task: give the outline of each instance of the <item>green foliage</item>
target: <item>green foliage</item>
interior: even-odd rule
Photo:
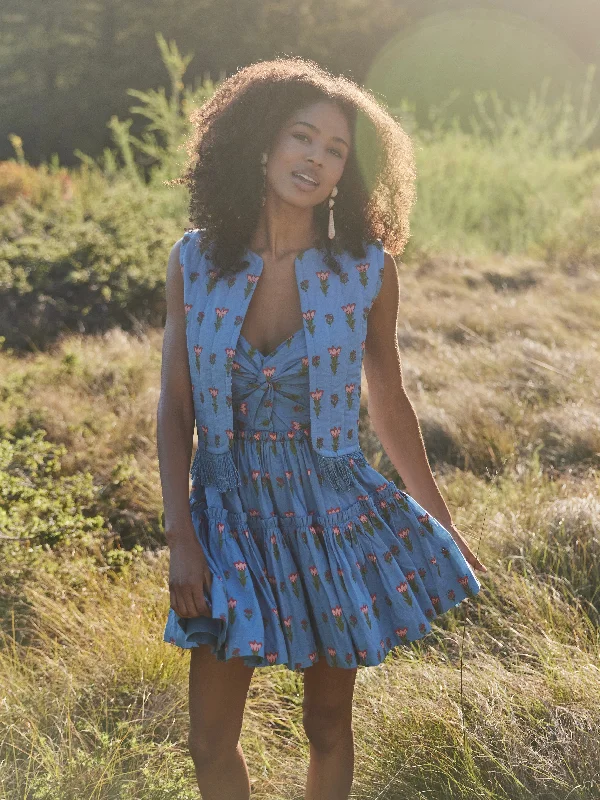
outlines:
[[[597,251],[598,233],[597,200],[589,223],[590,200],[600,192],[600,150],[587,150],[585,145],[597,130],[600,120],[600,107],[590,108],[595,69],[590,68],[581,91],[581,102],[576,109],[571,91],[565,91],[561,100],[551,104],[546,99],[548,82],[542,84],[539,95],[533,91],[527,104],[507,103],[494,92],[480,92],[475,95],[476,111],[469,119],[470,130],[465,130],[447,107],[430,109],[430,127],[411,131],[417,143],[417,201],[411,221],[412,236],[405,255],[413,259],[433,254],[460,252],[461,256],[483,257],[490,254],[520,254],[549,259],[553,263],[571,262],[574,255]],[[396,116],[414,126],[414,107],[406,102],[396,110]]]
[[[129,549],[122,549],[118,532],[113,531],[106,517],[111,503],[111,487],[100,487],[94,483],[94,477],[90,471],[79,471],[72,475],[63,474],[61,460],[66,453],[66,447],[45,440],[45,431],[37,430],[31,434],[18,438],[8,433],[0,441],[0,541],[4,570],[12,571],[12,577],[21,579],[35,569],[47,569],[52,572],[62,568],[55,559],[45,557],[50,552],[67,564],[72,560],[82,559],[88,569],[108,570],[118,573],[128,566],[144,550],[140,544],[134,542]]]
[[[143,188],[132,194],[129,185],[121,181],[98,196],[71,204],[61,203],[42,210],[21,202],[12,212],[0,218],[0,301],[3,305],[2,330],[7,346],[20,349],[43,349],[50,346],[62,332],[98,333],[119,325],[125,330],[136,330],[141,325],[161,326],[165,312],[164,287],[166,263],[170,248],[183,232],[171,220],[163,218],[155,209],[149,191]]]
[[[62,476],[60,460],[66,451],[64,447],[45,441],[43,430],[18,440],[11,437],[0,440],[0,528],[12,537],[29,540],[31,549],[54,548],[93,544],[94,535],[103,530],[104,520],[99,516],[90,516],[85,513],[93,501],[95,493],[91,474],[87,472],[69,476]]]
[[[148,121],[140,139],[129,131],[133,124],[132,118],[122,121],[112,115],[109,125],[117,150],[107,149],[97,161],[79,150],[75,150],[75,155],[90,168],[107,177],[121,173],[134,185],[143,185],[147,179],[148,183],[157,189],[163,186],[163,182],[177,177],[181,172],[185,155],[181,147],[187,132],[189,115],[193,108],[200,106],[211,96],[216,86],[208,76],[196,90],[183,84],[183,76],[192,57],[181,55],[175,42],[167,43],[162,34],[156,33],[156,39],[163,62],[169,74],[170,82],[170,96],[166,94],[164,87],[143,91],[135,89],[126,90],[129,95],[138,99],[142,104],[129,107],[130,112],[145,117]]]

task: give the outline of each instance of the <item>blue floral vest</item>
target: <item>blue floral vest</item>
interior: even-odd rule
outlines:
[[[301,252],[294,261],[307,344],[310,399],[310,436],[323,477],[337,490],[351,486],[352,463],[366,464],[358,439],[361,372],[368,314],[382,283],[384,253],[382,240],[366,244],[366,259],[353,259],[346,251],[339,257],[342,268],[340,276],[324,266],[321,249],[313,248]],[[202,229],[186,231],[181,241],[180,260],[183,278],[187,344],[198,440],[198,446],[191,470],[193,482],[214,486],[221,492],[240,485],[240,477],[231,453],[233,434],[232,371],[239,334],[249,303],[262,271],[264,261],[255,253],[247,249],[244,258],[245,269],[228,278],[217,279],[207,247],[202,245]]]

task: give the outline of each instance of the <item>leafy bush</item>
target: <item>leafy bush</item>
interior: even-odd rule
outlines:
[[[0,222],[0,301],[3,307],[1,334],[5,337],[7,346],[19,349],[46,349],[62,332],[97,333],[119,325],[123,330],[135,330],[141,325],[159,326],[165,323],[164,285],[168,255],[171,245],[184,233],[173,222],[153,217],[151,198],[142,190],[133,198],[125,185],[105,194],[92,214],[80,208],[56,207],[54,215],[46,215],[34,209],[21,206],[17,224],[14,217]]]
[[[71,476],[61,474],[61,457],[65,455],[66,447],[45,441],[45,431],[40,430],[18,439],[9,434],[0,440],[0,528],[4,567],[11,562],[44,568],[43,556],[50,551],[59,556],[88,558],[91,566],[102,569],[122,567],[144,549],[136,543],[129,551],[121,551],[118,533],[113,531],[103,515],[98,513],[98,498],[104,489],[94,484],[92,473],[80,471]]]

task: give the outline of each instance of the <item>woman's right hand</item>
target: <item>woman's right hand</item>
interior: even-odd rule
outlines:
[[[170,606],[181,618],[191,618],[201,616],[211,616],[211,610],[205,599],[205,593],[209,598],[212,584],[212,577],[202,545],[197,540],[191,519],[188,525],[181,525],[175,530],[171,530],[167,535],[170,551],[169,585],[170,595]]]

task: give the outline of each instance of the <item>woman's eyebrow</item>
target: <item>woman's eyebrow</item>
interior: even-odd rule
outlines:
[[[317,126],[316,126],[311,123],[304,121],[297,121],[291,124],[294,125],[305,125],[313,130],[318,133],[320,133],[320,131]],[[350,147],[346,141],[342,138],[337,136],[333,136],[332,139],[340,142],[350,149]]]

